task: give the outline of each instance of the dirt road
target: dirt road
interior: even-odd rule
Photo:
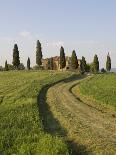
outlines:
[[[115,117],[113,117],[102,111],[101,111],[94,106],[88,104],[88,103],[84,102],[80,99],[78,95],[74,94],[73,90],[72,88],[80,82],[79,78],[77,77],[78,78],[73,78],[66,80],[65,80],[54,85],[48,89],[48,87],[40,96],[41,100],[40,100],[42,109],[41,114],[44,113],[44,115],[43,119],[44,125],[48,132],[56,134],[60,136],[63,136],[66,141],[69,141],[73,151],[73,154],[99,154],[111,155],[115,154],[116,142],[116,121]]]

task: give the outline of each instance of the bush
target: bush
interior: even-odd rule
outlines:
[[[86,64],[86,72],[90,72],[90,64]]]
[[[3,67],[1,65],[0,67],[0,71],[3,71]]]
[[[22,63],[20,63],[20,65],[18,67],[19,70],[24,70],[25,68],[24,64]]]
[[[106,71],[103,67],[101,70],[101,73],[106,73]]]
[[[41,66],[35,65],[34,67],[33,65],[33,70],[43,70],[43,66]]]
[[[14,70],[14,68],[12,64],[8,64],[8,70]]]

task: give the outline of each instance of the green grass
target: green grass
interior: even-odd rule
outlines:
[[[41,71],[35,72],[29,71],[31,72],[21,71],[23,72],[17,71],[13,71],[15,72],[1,72],[0,75],[0,155],[11,155],[15,154],[20,155],[37,155],[58,155],[56,154],[63,155],[68,154],[68,148],[64,141],[59,137],[50,135],[50,134],[44,132],[42,125],[42,123],[39,117],[39,113],[37,100],[37,96],[41,88],[45,85],[49,83],[52,83],[59,80],[64,78],[70,76],[71,73],[67,72],[64,73],[60,72],[49,72]]]
[[[107,106],[111,107],[116,108],[116,74],[114,73],[110,74],[101,74],[95,75],[91,78],[84,81],[79,85],[80,92],[84,95],[86,95],[92,98],[93,99],[94,99],[100,103],[102,103]]]
[[[59,123],[55,123],[51,116],[51,121],[54,126],[51,126],[50,121],[49,113],[44,111],[45,114],[46,112],[45,124],[49,130],[55,133],[56,132],[61,135],[64,136],[69,143],[72,149],[72,154],[74,155],[78,154],[89,155],[87,154],[94,155],[111,155],[115,154],[116,142],[115,135],[116,131],[115,124],[115,113],[112,109],[102,107],[102,105],[97,103],[92,100],[90,100],[86,101],[87,97],[86,96],[84,101],[79,94],[79,97],[78,94],[77,89],[79,85],[79,84],[86,80],[81,78],[77,75],[76,77],[70,77],[70,79],[60,82],[53,86],[48,89],[47,94],[47,100],[44,101],[47,102],[47,105],[52,113],[54,117]]]

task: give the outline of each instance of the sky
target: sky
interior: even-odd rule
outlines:
[[[83,55],[88,63],[92,62],[95,54],[99,56],[100,68],[105,67],[106,58],[108,51],[110,54],[113,68],[116,68],[116,0],[0,0],[0,65],[4,65],[6,59],[8,63],[12,63],[12,57],[14,44],[17,43],[19,48],[20,56],[20,61],[26,65],[27,58],[30,57],[32,66],[35,65],[36,45],[36,41],[38,40],[42,43],[43,58],[59,55],[59,50],[62,45],[67,56],[71,56],[72,50],[75,50],[78,58],[80,59]]]

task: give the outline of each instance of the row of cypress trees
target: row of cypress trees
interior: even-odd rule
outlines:
[[[78,61],[75,50],[72,51],[71,60],[71,67],[72,69],[76,69],[78,68],[81,72],[82,73],[86,72],[87,70],[88,72],[88,67],[86,62],[85,57],[82,56],[82,59],[80,61],[80,65],[79,67]],[[13,54],[13,60],[12,62],[14,69],[19,69],[20,61],[19,52],[17,44],[14,45]],[[42,49],[41,44],[39,40],[37,40],[36,53],[36,63],[39,69],[40,67],[41,69],[42,61],[42,57],[43,57],[42,53]],[[66,67],[66,59],[64,49],[61,45],[60,52],[60,69],[62,69]],[[90,67],[91,71],[97,73],[99,70],[99,62],[97,54],[96,56],[95,54],[93,62]],[[108,53],[107,57],[106,66],[106,70],[109,71],[110,71],[111,67],[111,59],[109,53]],[[30,64],[30,59],[28,56],[27,63],[27,69],[29,70],[31,69]],[[5,65],[5,70],[8,70],[8,65],[6,60]],[[48,63],[52,64],[52,57]],[[53,68],[52,66],[51,68]]]
[[[99,62],[98,57],[96,54],[94,57],[93,63],[91,65],[91,69],[90,67],[91,72],[97,73],[98,71],[99,73]],[[111,59],[109,54],[108,52],[106,63],[106,70],[109,71],[111,70]],[[105,69],[103,68],[100,70],[103,72],[105,72]]]
[[[88,64],[87,64],[84,56],[82,56],[82,59],[80,61],[80,65],[79,67],[78,61],[75,50],[72,51],[71,61],[71,65],[72,69],[77,69],[77,67],[82,74],[88,71],[90,71],[94,73],[100,72],[99,71],[99,63],[98,56],[96,55],[94,56],[93,63],[91,63],[90,67],[89,65],[89,70],[88,68]],[[65,68],[66,64],[64,49],[65,48],[61,47],[60,52],[60,67],[61,69]],[[107,57],[106,66],[106,70],[109,71],[111,70],[111,59],[109,53],[108,53]],[[105,69],[104,70],[105,72]]]

